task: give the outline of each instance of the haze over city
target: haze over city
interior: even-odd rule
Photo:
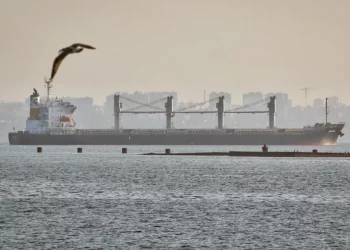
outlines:
[[[332,95],[341,96],[344,103],[350,103],[346,94],[350,89],[349,81],[350,77],[349,65],[350,51],[350,17],[348,13],[350,2],[346,0],[330,1],[323,0],[313,1],[274,1],[270,0],[258,1],[204,1],[158,1],[154,0],[142,1],[132,1],[105,0],[100,2],[91,0],[79,1],[52,1],[38,0],[32,1],[2,0],[0,4],[0,29],[2,36],[0,43],[2,50],[0,61],[0,100],[9,101],[22,101],[30,95],[33,87],[44,93],[44,76],[49,76],[54,57],[58,54],[58,50],[75,42],[87,43],[97,47],[96,51],[87,51],[67,57],[59,69],[54,81],[53,96],[92,96],[95,103],[102,105],[106,96],[116,91],[176,91],[182,100],[203,100],[203,91],[223,91],[232,93],[232,99],[240,100],[243,93],[252,91],[288,93],[294,104],[304,104],[304,92],[300,90],[306,86],[316,88],[309,93],[310,101],[317,97],[324,98]]]

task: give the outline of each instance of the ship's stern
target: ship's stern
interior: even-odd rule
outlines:
[[[19,145],[20,141],[20,140],[21,134],[24,134],[22,133],[24,132],[21,133],[21,131],[17,132],[10,132],[8,135],[10,145]]]

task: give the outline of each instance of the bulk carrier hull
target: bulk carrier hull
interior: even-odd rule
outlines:
[[[208,130],[208,134],[197,133],[193,130],[181,131],[183,134],[174,134],[165,132],[161,133],[159,131],[152,134],[151,132],[137,133],[133,133],[133,129],[120,132],[101,130],[100,132],[96,131],[90,132],[81,130],[76,133],[64,135],[46,134],[32,134],[24,132],[9,133],[9,141],[11,145],[260,145],[264,144],[273,145],[335,145],[339,136],[343,135],[339,129],[329,131],[300,131],[292,132],[286,131],[280,132],[276,131],[258,132],[250,131],[244,132],[229,130]]]
[[[336,144],[338,137],[344,135],[341,131],[345,124],[317,123],[313,126],[308,126],[298,129],[276,128],[274,124],[275,110],[275,97],[269,97],[270,101],[267,105],[269,109],[269,127],[265,129],[231,129],[223,127],[224,105],[224,97],[219,97],[219,102],[217,103],[218,113],[218,129],[175,129],[171,128],[171,119],[174,114],[172,107],[172,97],[168,97],[166,105],[167,129],[120,129],[120,112],[121,104],[119,101],[119,96],[114,96],[115,100],[115,129],[76,129],[72,115],[76,107],[69,102],[58,99],[51,99],[47,98],[46,102],[41,102],[39,93],[34,89],[33,93],[30,97],[30,111],[29,116],[26,122],[26,127],[24,131],[13,132],[9,133],[9,143],[12,145],[260,145],[264,144],[273,145],[332,145]],[[48,95],[51,87],[50,83],[47,83]]]

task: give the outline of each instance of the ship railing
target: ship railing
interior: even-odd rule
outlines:
[[[76,129],[75,132],[75,134],[80,135],[108,135],[121,134],[122,132],[118,131],[120,130],[108,129]]]
[[[303,133],[307,130],[303,129],[285,129],[285,133],[299,133],[303,132]]]
[[[234,133],[232,134],[243,135],[254,135],[263,134],[267,135],[267,134],[271,135],[275,135],[278,134],[277,130],[273,130],[259,129],[236,129]]]
[[[302,135],[308,133],[304,130],[300,129],[286,129],[282,131],[280,131],[277,129],[270,129],[272,130],[264,129],[236,129],[234,133],[234,134],[241,135],[257,135],[261,134],[268,135],[278,135],[282,134],[289,135]],[[317,132],[316,130],[315,132]]]
[[[337,124],[331,124],[327,126],[327,128],[334,129],[336,129],[340,127],[345,125],[345,122],[340,122]]]
[[[212,129],[205,130],[201,129],[131,129],[130,132],[130,134],[196,134],[201,133],[199,134],[208,133],[220,133],[219,131]],[[223,133],[225,132],[220,132]]]
[[[74,128],[70,127],[61,127],[63,128],[58,128],[54,129],[56,128],[47,129],[43,131],[44,134],[53,135],[67,135],[74,134]]]
[[[213,135],[222,134],[226,134],[226,130],[220,129],[192,129],[194,130],[190,130],[189,129],[188,134],[208,134],[212,135],[215,134]]]
[[[295,135],[300,134],[300,135],[312,132],[316,133],[320,131],[318,130],[293,129],[285,129],[282,133],[277,129],[269,129],[271,130],[263,129],[116,129],[77,129],[72,133],[79,135],[116,135],[120,134],[129,135],[143,135],[147,134],[152,135],[166,135],[164,134],[173,135],[208,135],[221,134],[225,135],[230,134],[245,135],[250,134],[252,135],[257,134],[261,134],[280,135],[278,134]]]
[[[136,135],[139,134],[149,134],[153,135],[158,134],[166,134],[166,130],[164,130],[158,129],[160,130],[154,129],[147,129],[143,130],[134,129],[130,130],[130,134]]]
[[[42,131],[36,130],[38,131],[24,131],[27,133],[34,135],[44,135],[42,136],[47,135],[73,135],[74,133],[74,131],[64,130],[51,131],[45,130],[40,130]]]
[[[120,134],[141,135],[148,134],[152,135],[171,134],[177,135],[182,134],[226,134],[228,133],[230,134],[235,131],[233,129],[229,130],[221,129],[223,130],[217,129],[117,129],[119,130],[111,129],[76,129],[74,134],[81,135],[111,135]]]
[[[283,134],[288,135],[304,135],[308,133],[309,133],[311,132],[301,131],[287,131]]]

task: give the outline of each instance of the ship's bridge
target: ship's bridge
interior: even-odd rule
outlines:
[[[61,99],[48,99],[45,101],[41,101],[38,93],[35,89],[35,91],[30,97],[30,115],[26,122],[26,127],[25,131],[35,134],[60,134],[71,133],[75,128],[75,123],[72,117],[72,115],[76,109],[76,106],[72,105],[70,102],[66,102]]]

